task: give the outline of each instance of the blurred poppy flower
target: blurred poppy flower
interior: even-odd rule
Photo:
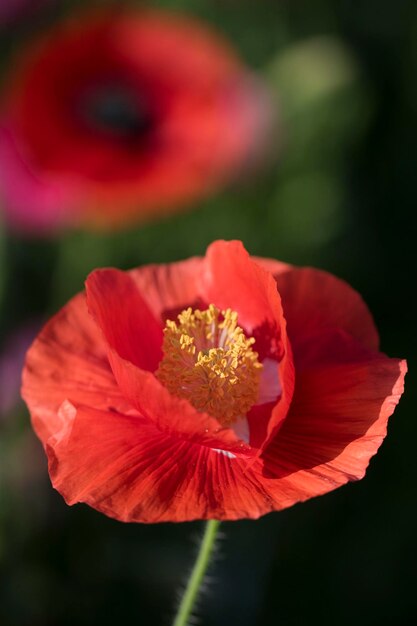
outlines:
[[[250,258],[240,242],[214,242],[203,257],[166,265],[145,266],[127,273],[112,269],[96,270],[87,278],[86,293],[77,295],[45,327],[29,350],[23,377],[23,394],[31,413],[33,425],[46,449],[52,483],[70,505],[82,501],[116,519],[140,522],[180,521],[206,517],[227,520],[257,517],[332,490],[350,480],[360,479],[384,438],[388,419],[402,394],[406,363],[378,353],[378,337],[371,317],[360,296],[345,283],[324,272],[312,269],[297,269],[277,261]]]
[[[108,226],[160,212],[172,211],[203,196],[232,177],[257,154],[265,138],[268,124],[268,99],[256,80],[237,58],[234,52],[222,38],[194,19],[156,10],[137,11],[115,9],[79,16],[54,27],[43,39],[28,47],[15,64],[4,95],[2,130],[0,138],[0,183],[9,219],[17,225],[31,229],[48,230],[67,223]]]

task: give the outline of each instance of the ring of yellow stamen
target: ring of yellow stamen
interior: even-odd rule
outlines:
[[[163,351],[164,355],[155,374],[171,393],[179,397],[188,399],[197,410],[207,412],[218,419],[225,426],[229,426],[235,422],[237,418],[245,415],[257,400],[262,366],[258,359],[258,354],[252,349],[255,339],[246,337],[243,331],[237,324],[237,313],[229,309],[221,311],[212,304],[204,311],[189,308],[178,314],[178,323],[168,319],[164,330]]]

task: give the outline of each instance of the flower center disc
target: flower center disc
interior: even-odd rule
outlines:
[[[153,120],[149,108],[144,100],[139,102],[137,95],[128,88],[117,84],[105,83],[92,86],[82,92],[77,103],[77,112],[90,129],[108,134],[116,137],[128,139],[140,138],[149,133],[153,126]]]
[[[257,400],[262,366],[258,359],[258,354],[252,349],[255,339],[246,337],[243,331],[237,324],[237,313],[229,309],[221,311],[211,304],[205,311],[189,308],[178,314],[178,322],[168,320],[164,330],[163,351],[164,355],[156,375],[171,393],[181,398],[186,398],[198,410],[207,412],[218,419],[224,426],[228,426],[247,413]]]

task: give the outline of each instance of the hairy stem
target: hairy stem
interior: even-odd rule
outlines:
[[[193,609],[196,600],[207,569],[215,542],[216,537],[220,522],[216,520],[208,520],[206,525],[197,557],[191,573],[184,593],[179,606],[178,611],[172,626],[187,626],[188,621]]]

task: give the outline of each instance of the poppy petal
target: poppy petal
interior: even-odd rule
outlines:
[[[387,422],[402,394],[406,366],[405,362],[379,355],[349,363],[328,365],[302,372],[298,376],[291,410],[278,434],[264,453],[264,476],[268,479],[268,487],[281,508],[331,490],[351,480],[356,480],[363,477],[371,457],[376,453],[386,434]]]
[[[1,210],[11,225],[18,230],[48,234],[61,228],[68,220],[68,216],[75,213],[78,199],[76,187],[63,178],[49,181],[44,177],[39,179],[25,162],[21,155],[16,140],[4,121],[2,121],[0,127],[0,184],[2,205]]]
[[[229,242],[217,241],[208,248],[205,259],[205,270],[203,274],[203,297],[209,302],[223,309],[230,308],[238,312],[239,323],[256,338],[259,329],[264,329],[279,345],[280,358],[278,379],[281,381],[282,395],[272,411],[265,414],[263,420],[259,414],[256,426],[256,432],[251,433],[251,445],[258,448],[264,447],[279,427],[285,418],[289,408],[294,388],[294,369],[290,344],[286,332],[286,324],[276,283],[272,275],[251,259],[241,242],[235,241]],[[254,342],[257,350],[258,343]]]
[[[254,453],[238,436],[232,428],[223,428],[218,420],[206,413],[197,411],[187,400],[176,397],[167,390],[152,373],[142,370],[131,363],[121,358],[114,350],[110,350],[108,356],[115,377],[123,393],[140,413],[152,421],[162,431],[198,443],[203,446],[228,450],[237,455],[253,455]]]
[[[136,285],[155,317],[165,324],[166,318],[175,319],[180,312],[190,306],[194,308],[205,306],[201,301],[201,292],[200,278],[202,269],[203,259],[198,256],[187,260],[169,264],[151,265],[144,266],[131,271],[130,274]]]
[[[276,361],[267,358],[262,363],[262,369],[259,388],[257,404],[260,405],[273,402],[275,403],[282,393],[282,386],[279,377],[279,371],[277,367]]]
[[[287,263],[279,261],[275,259],[268,258],[262,257],[252,256],[251,258],[259,265],[265,270],[272,274],[275,277],[282,273],[290,271],[293,269],[293,266]]]
[[[298,367],[303,367],[305,341],[322,329],[339,329],[345,331],[354,337],[370,350],[378,350],[379,342],[378,334],[372,317],[361,296],[344,281],[333,276],[324,271],[308,268],[294,268],[287,272],[282,272],[275,275],[288,325],[288,332],[296,361]]]
[[[60,420],[56,414],[64,399],[94,406],[100,409],[114,408],[120,411],[127,411],[131,406],[119,390],[108,362],[106,351],[107,347],[98,328],[88,313],[84,294],[80,294],[75,297],[48,322],[32,345],[27,354],[25,368],[23,373],[22,396],[31,408],[33,426],[43,443],[60,427]]]
[[[156,318],[143,298],[131,276],[124,272],[113,269],[105,269],[92,272],[87,279],[86,284],[87,303],[89,310],[101,329],[107,342],[121,357],[146,370],[155,371],[162,357],[162,344],[163,336],[162,325]]]
[[[54,486],[64,497],[68,504],[84,502],[104,513],[123,521],[138,522],[184,521],[203,518],[236,519],[243,517],[257,517],[265,511],[265,504],[270,507],[264,489],[252,472],[246,477],[243,463],[237,459],[160,432],[151,422],[138,415],[125,415],[64,403],[60,410],[63,427],[59,437],[51,438],[47,445],[50,475]]]
[[[276,326],[278,333],[282,322],[282,309],[275,282],[271,274],[263,269],[251,259],[240,241],[216,241],[208,247],[206,254],[204,272],[202,276],[202,292],[207,302],[215,304],[220,309],[230,308],[237,312],[240,325],[250,332],[266,323]]]
[[[173,396],[167,390],[155,377],[152,372],[156,369],[162,357],[162,326],[148,306],[130,275],[117,270],[108,269],[94,271],[86,281],[87,304],[90,312],[101,330],[108,345],[108,356],[114,375],[123,394],[141,414],[151,419],[164,431],[183,435],[210,447],[232,449],[237,453],[247,452],[247,448],[230,428],[222,428],[218,421],[207,414],[199,412],[187,401]]]

